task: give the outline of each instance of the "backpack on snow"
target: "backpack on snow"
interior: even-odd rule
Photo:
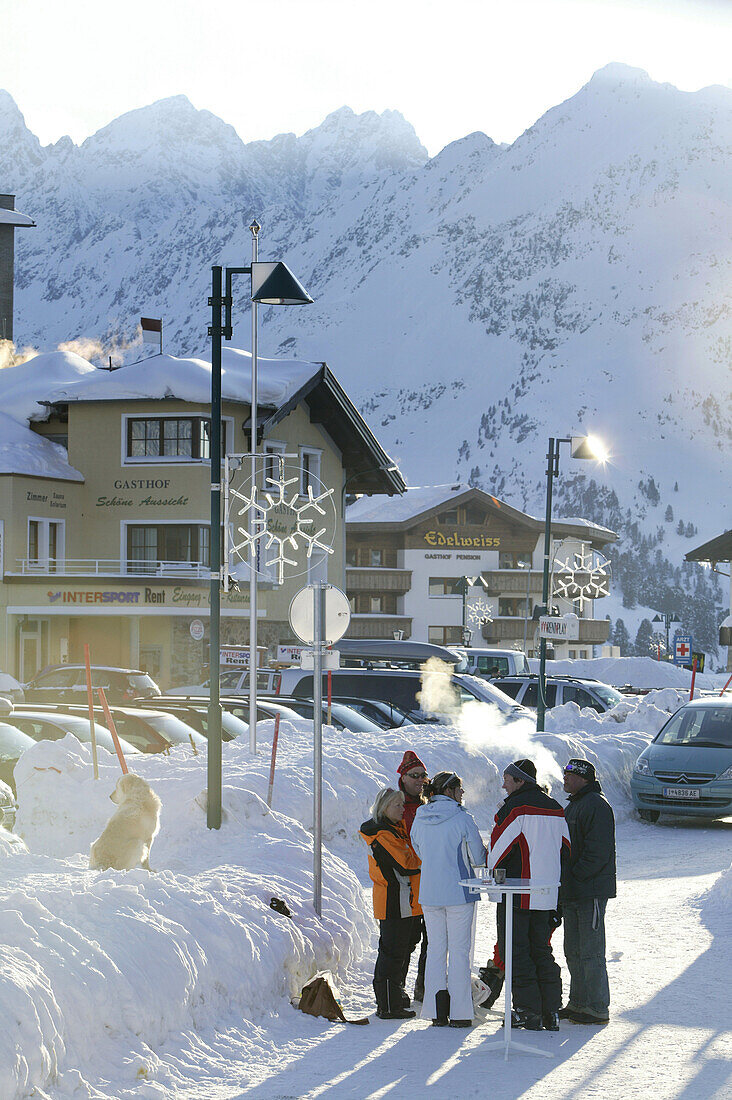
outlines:
[[[369,1024],[368,1018],[357,1020],[347,1020],[341,1009],[326,978],[320,975],[303,987],[298,1007],[302,1012],[318,1017],[323,1017],[333,1022],[340,1022],[360,1025]]]

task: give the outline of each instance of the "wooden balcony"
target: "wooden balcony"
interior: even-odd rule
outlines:
[[[383,593],[404,594],[411,589],[412,571],[403,569],[374,567],[348,567],[346,571],[346,585],[348,595],[363,593],[379,594]]]
[[[491,645],[510,640],[523,639],[524,629],[524,617],[497,617],[492,622],[484,624],[481,628],[481,634],[484,641]],[[609,635],[609,621],[605,619],[596,620],[579,618],[580,628],[579,639],[568,643],[572,645],[592,645],[605,643]],[[538,626],[532,619],[528,620],[527,638],[530,643]]]
[[[393,639],[394,631],[402,630],[404,640],[411,638],[412,621],[410,617],[388,614],[352,614],[346,637],[350,639]]]

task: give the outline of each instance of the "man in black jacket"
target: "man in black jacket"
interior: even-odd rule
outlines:
[[[560,894],[564,923],[564,950],[571,978],[569,1001],[559,1014],[561,1018],[580,1024],[603,1024],[608,1022],[610,996],[605,954],[605,912],[608,899],[616,896],[615,824],[613,811],[603,795],[592,762],[572,758],[564,769],[564,789],[570,795],[565,814],[571,841],[571,860],[563,867]]]

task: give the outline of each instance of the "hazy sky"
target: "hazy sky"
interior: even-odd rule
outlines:
[[[328,113],[346,104],[356,111],[398,109],[411,122],[430,153],[477,129],[500,141],[511,141],[550,107],[572,95],[602,66],[614,60],[645,69],[652,78],[692,91],[710,84],[732,85],[732,0],[255,0],[35,0],[0,0],[0,84],[16,99],[29,127],[46,144],[68,133],[77,143],[123,112],[181,92],[197,107],[209,109],[234,126],[245,142],[289,131],[300,133],[319,124]]]

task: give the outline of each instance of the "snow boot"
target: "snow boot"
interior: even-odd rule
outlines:
[[[542,1022],[544,1030],[556,1032],[560,1030],[560,1017],[558,1012],[545,1012],[542,1013]]]
[[[523,1029],[535,1031],[542,1031],[542,1019],[538,1014],[522,1009],[513,1009],[511,1016],[511,1026],[515,1029]]]
[[[432,1025],[441,1027],[448,1026],[449,1022],[450,996],[448,990],[439,990],[435,996],[435,1001],[437,1017],[432,1020]]]
[[[410,1019],[416,1017],[416,1012],[403,1007],[402,1000],[403,991],[398,983],[381,980],[374,980],[373,984],[377,1005],[376,1015],[381,1019]]]
[[[491,1008],[498,998],[503,988],[505,977],[505,973],[503,969],[491,964],[482,968],[478,972],[479,977],[489,990],[489,994],[479,1003],[478,1007],[482,1009],[487,1010]]]

